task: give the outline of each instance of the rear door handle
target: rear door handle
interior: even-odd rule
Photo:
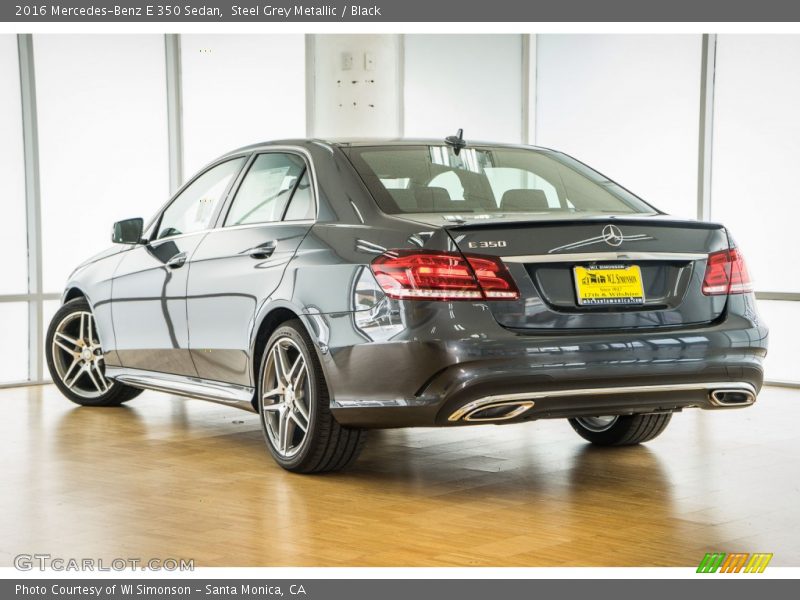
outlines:
[[[176,269],[181,267],[186,263],[187,257],[185,252],[182,252],[169,259],[166,264],[170,269]]]
[[[248,251],[249,256],[256,259],[263,259],[271,257],[275,251],[278,244],[274,241],[270,241],[259,245],[253,248]]]

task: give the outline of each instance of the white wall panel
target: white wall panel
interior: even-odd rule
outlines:
[[[701,35],[543,35],[537,35],[536,143],[564,151],[595,168],[663,210],[672,214],[694,218],[696,214],[701,51]]]
[[[364,138],[395,137],[401,135],[400,122],[400,35],[315,35],[314,40],[314,93],[313,136],[325,138],[355,137]]]
[[[26,381],[29,377],[29,360],[27,351],[28,345],[28,312],[29,304],[25,302],[8,302],[0,304],[0,330],[2,331],[4,343],[0,345],[0,383]]]
[[[245,145],[270,140],[304,137],[306,133],[305,81],[305,39],[303,35],[240,35],[182,35],[181,43],[185,177],[189,177],[206,164],[226,152]]]
[[[712,165],[712,218],[724,222],[729,228],[746,257],[758,291],[800,292],[800,278],[794,276],[786,258],[794,255],[796,250],[797,224],[800,219],[800,186],[797,181],[800,160],[800,36],[720,35],[718,39]],[[796,303],[795,315],[800,316],[800,303]]]
[[[2,195],[0,207],[2,211],[3,233],[0,237],[0,254],[3,258],[2,278],[0,276],[0,294],[19,294],[28,292],[27,265],[27,237],[26,220],[23,139],[20,94],[20,78],[16,35],[4,34],[0,36],[0,120],[0,191]],[[14,340],[20,343],[24,340]]]
[[[775,381],[800,381],[797,370],[797,342],[800,337],[800,302],[790,301],[772,301],[758,300],[759,313],[770,329],[769,351],[765,364],[765,375],[767,379]]]
[[[404,100],[404,132],[406,137],[429,137],[439,139],[454,134],[458,128],[463,128],[466,139],[514,143],[522,141],[522,35],[405,35]]]
[[[115,220],[135,216],[150,217],[168,197],[168,171],[164,39],[162,35],[35,35],[34,40],[39,127],[42,217],[43,277],[45,292],[60,291],[72,269],[85,259],[109,246],[111,226]]]

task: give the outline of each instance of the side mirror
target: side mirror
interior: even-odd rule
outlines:
[[[142,218],[131,218],[114,223],[112,234],[112,242],[124,244],[138,244],[142,242],[142,235],[144,222]]]

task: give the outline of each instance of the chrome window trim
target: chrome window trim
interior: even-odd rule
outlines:
[[[546,391],[517,393],[511,394],[486,396],[470,402],[460,407],[448,417],[448,421],[458,421],[468,414],[480,408],[519,401],[533,401],[543,399],[575,396],[606,395],[634,393],[651,393],[725,389],[729,390],[740,389],[756,395],[755,387],[746,382],[709,382],[701,383],[643,385],[590,388],[563,389]]]
[[[195,232],[185,233],[158,239],[148,240],[146,244],[132,244],[129,249],[135,249],[144,246],[148,246],[151,248],[155,248],[166,242],[176,240],[188,238],[193,236],[204,235],[211,231],[208,229],[203,229]]]
[[[310,225],[315,223],[315,220],[311,219],[302,219],[304,220],[276,221],[272,221],[256,223],[250,223],[238,225],[226,226],[219,226],[206,231],[210,233],[221,231],[232,231],[244,229],[257,228],[292,224],[301,225]]]
[[[582,262],[627,260],[636,261],[684,261],[707,260],[708,253],[683,253],[661,252],[596,252],[592,253],[546,254],[507,256],[501,256],[502,261],[509,263],[541,263],[564,262]]]

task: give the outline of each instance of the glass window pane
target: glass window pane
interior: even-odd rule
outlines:
[[[226,226],[279,221],[282,217],[287,204],[305,167],[304,161],[296,155],[275,153],[259,155],[248,171],[236,195],[226,220]]]
[[[495,198],[501,203],[497,206],[502,205],[502,200],[507,192],[511,192],[512,196],[516,190],[540,190],[541,208],[558,208],[560,204],[556,187],[544,178],[530,171],[517,168],[501,168],[485,168],[486,175],[489,180]]]
[[[800,158],[800,78],[793,76],[800,61],[800,36],[720,35],[717,44],[712,173],[712,217],[728,226],[744,254],[758,291],[800,292],[800,279],[790,275],[785,258],[795,254],[796,225],[800,217],[800,189],[797,184],[797,165]]]
[[[536,110],[535,143],[573,155],[639,195],[660,210],[682,217],[696,218],[701,49],[702,35],[543,35],[537,35]]]
[[[652,213],[653,209],[637,198],[596,172],[560,153],[532,149],[483,146],[477,145],[455,153],[452,148],[441,146],[388,146],[357,147],[347,150],[352,162],[383,211],[392,214],[400,212],[478,212],[482,213],[513,212],[543,212]],[[410,182],[408,187],[398,187],[395,182],[406,179]]]
[[[4,344],[0,344],[0,383],[6,383],[28,380],[28,349],[29,345],[28,324],[28,302],[14,302],[12,303],[0,303],[0,323],[2,328]]]
[[[315,219],[315,206],[310,186],[308,171],[307,169],[302,177],[292,198],[284,220],[287,221],[311,219]]]
[[[126,218],[152,216],[169,196],[164,39],[162,35],[34,35],[39,128],[42,210],[43,275],[45,292],[60,292],[70,273],[81,261],[110,246],[110,229],[113,222]]]
[[[456,133],[457,127],[464,127],[466,139],[516,143],[522,140],[522,35],[432,35],[418,34],[404,36],[405,56],[404,75],[404,134],[408,137],[429,137],[439,139]]]
[[[226,152],[250,144],[270,140],[305,137],[306,131],[305,88],[305,38],[303,34],[285,35],[201,35],[181,35],[182,94],[185,148],[185,172],[187,177]]]
[[[20,82],[17,46],[17,39],[15,35],[1,34],[0,39],[0,120],[0,162],[3,166],[0,172],[0,181],[3,233],[0,237],[0,254],[3,258],[3,268],[0,280],[0,294],[15,294],[28,292],[27,267],[27,239],[24,172],[23,141],[20,95]]]
[[[800,374],[797,370],[796,362],[797,354],[797,341],[800,337],[800,302],[794,301],[772,301],[758,300],[759,313],[770,328],[769,341],[769,351],[765,363],[765,377],[770,380],[800,382]]]
[[[159,228],[157,239],[200,231],[208,228],[219,204],[232,181],[238,174],[246,159],[241,157],[218,165],[202,174],[189,185],[171,204],[164,212]]]

